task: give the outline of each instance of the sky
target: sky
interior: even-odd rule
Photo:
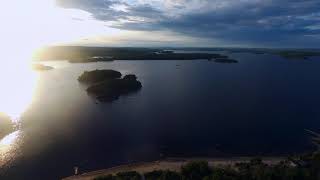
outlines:
[[[164,46],[225,47],[283,47],[320,48],[320,0],[32,0],[28,1],[14,0],[7,0],[1,10],[3,21],[8,21],[15,33],[20,35],[16,38],[35,42],[35,46],[55,43],[81,45],[106,46]],[[7,42],[13,40],[9,35]],[[12,28],[6,32],[12,34]],[[19,25],[12,26],[12,22]]]

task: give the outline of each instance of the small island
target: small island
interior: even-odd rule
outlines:
[[[5,136],[11,133],[12,131],[13,133],[14,128],[13,124],[10,118],[4,114],[2,113],[0,113],[0,139],[1,139]]]
[[[32,67],[33,70],[39,71],[43,71],[50,70],[54,69],[54,68],[50,66],[46,66],[41,64],[33,64]]]
[[[120,72],[112,70],[96,70],[88,72],[84,72],[78,79],[79,82],[92,84],[87,88],[87,92],[92,95],[94,95],[97,100],[101,102],[111,102],[118,99],[121,95],[125,95],[139,90],[143,87],[140,81],[138,81],[136,75],[131,74],[127,75],[126,75],[122,78],[121,79],[122,75]]]
[[[217,58],[213,60],[215,61],[213,62],[220,63],[230,63],[228,64],[234,63],[238,63],[238,61],[233,59],[225,58]]]
[[[275,53],[282,57],[288,59],[295,60],[293,59],[302,60],[306,60],[312,57],[320,56],[320,52],[314,51],[307,51],[291,50],[292,51],[286,50],[288,51],[279,51]]]
[[[113,70],[96,70],[92,71],[85,71],[80,77],[79,75],[78,81],[84,83],[95,83],[103,81],[110,79],[114,79],[121,78],[122,74],[120,72]]]
[[[98,62],[102,61],[103,62],[113,61],[113,57],[109,56],[94,56],[92,57],[81,59],[82,58],[76,59],[67,60],[71,63],[85,63]]]

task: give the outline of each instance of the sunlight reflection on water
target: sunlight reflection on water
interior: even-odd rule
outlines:
[[[0,81],[2,85],[0,92],[0,97],[1,101],[0,106],[0,112],[7,114],[11,118],[14,123],[18,123],[19,119],[21,115],[26,109],[30,104],[32,100],[38,77],[36,72],[32,71],[30,64],[26,63],[14,63],[8,62],[1,65],[3,66],[0,71]]]
[[[3,113],[10,117],[15,131],[7,135],[0,140],[0,166],[10,166],[10,161],[13,161],[17,156],[18,151],[20,147],[21,134],[20,125],[21,124],[20,119],[22,115],[27,109],[31,105],[35,91],[38,79],[38,75],[37,72],[33,71],[31,67],[31,61],[25,60],[9,60],[1,63],[0,76],[0,81],[2,86],[0,90],[0,113]]]
[[[21,132],[22,131],[18,130],[4,137],[0,142],[0,165],[1,167],[6,165],[16,157],[17,157],[18,149],[19,145],[19,141],[22,137],[21,136]]]

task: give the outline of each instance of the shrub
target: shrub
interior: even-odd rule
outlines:
[[[211,175],[204,178],[203,180],[237,180],[239,179],[239,175],[233,170],[229,168],[217,168],[213,169],[213,170]]]
[[[93,71],[86,71],[81,75],[78,77],[78,81],[85,83],[95,83],[110,79],[114,79],[121,78],[122,74],[120,72],[113,70],[95,70]]]
[[[144,175],[145,179],[146,180],[181,180],[182,178],[180,174],[176,172],[167,170],[166,171],[162,171],[160,170],[158,171],[154,171],[147,173]]]
[[[112,175],[109,175],[105,176],[101,176],[93,179],[96,180],[115,180],[115,177]]]
[[[210,175],[211,173],[211,171],[209,167],[208,162],[204,161],[194,161],[196,162],[191,162],[187,164],[184,166],[182,166],[181,171],[183,178],[183,179],[188,180],[201,180],[205,177]]]
[[[140,174],[138,172],[134,171],[130,171],[128,172],[123,172],[117,173],[116,180],[141,180],[142,178]]]
[[[156,171],[149,172],[144,174],[145,180],[157,180],[161,178],[163,171],[159,170],[154,170]]]

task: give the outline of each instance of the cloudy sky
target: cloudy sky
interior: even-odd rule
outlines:
[[[254,47],[320,47],[320,0],[40,0],[30,0],[42,2],[41,6],[32,6],[30,12],[39,12],[30,19],[40,18],[42,30],[37,34],[51,31],[43,36],[54,38],[49,42],[55,42],[56,37],[63,37],[64,42],[77,44],[107,46],[231,46]],[[48,10],[51,5],[47,6],[43,3],[53,3],[55,7]],[[24,5],[15,4],[21,7],[20,14],[26,9]],[[36,26],[40,21],[35,21]],[[24,27],[29,26],[25,23]]]

